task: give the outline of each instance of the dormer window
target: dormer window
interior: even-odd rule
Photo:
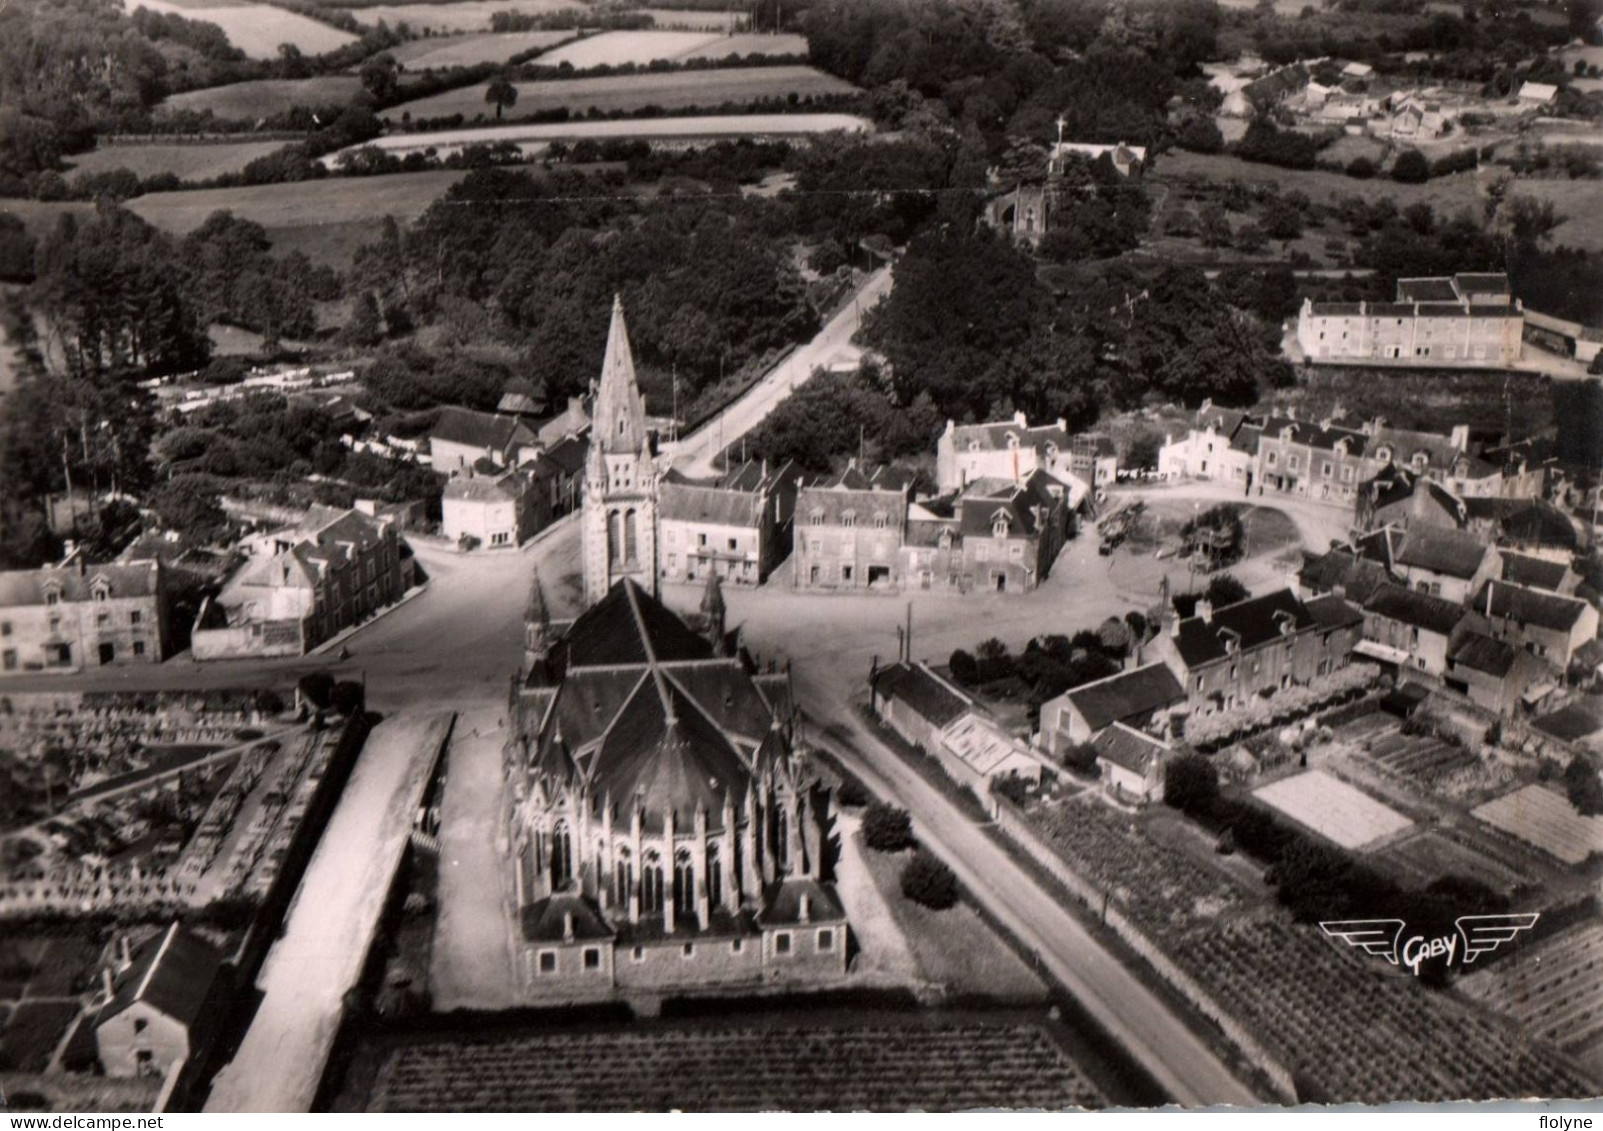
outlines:
[[[1010,523],[1006,513],[998,513],[994,518],[992,524],[993,536],[997,538],[1004,538],[1008,536]]]
[[[1019,437],[1015,434],[1009,433],[1007,440],[1009,450],[1017,450],[1019,446]]]
[[[874,521],[874,525],[876,529],[884,530],[887,525],[887,517],[883,514],[876,514]]]
[[[59,588],[53,583],[47,587],[44,594],[45,602],[47,606],[55,606],[59,604],[61,595]]]
[[[846,528],[855,528],[855,513],[851,511],[845,511],[841,517],[841,525]]]
[[[93,583],[92,590],[92,599],[96,602],[103,602],[107,601],[110,595],[109,588],[109,584],[104,578],[99,578]]]
[[[1383,446],[1377,449],[1376,454],[1377,459],[1382,463],[1390,463],[1392,459],[1392,450],[1385,446]]]
[[[976,439],[974,439],[969,442],[968,449],[971,452],[977,452],[981,450],[981,443]]]
[[[809,520],[812,525],[822,525],[824,520],[824,512],[820,509],[815,509],[809,512]]]

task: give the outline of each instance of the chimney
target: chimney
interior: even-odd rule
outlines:
[[[1028,427],[1026,413],[1019,411],[1014,413],[1014,420],[1017,425],[1022,428]]]
[[[574,921],[574,917],[572,911],[565,911],[563,914],[563,938],[564,942],[572,942],[575,936]]]
[[[1455,451],[1463,452],[1467,451],[1469,443],[1469,429],[1467,423],[1460,423],[1453,427],[1450,434],[1450,442]]]
[[[102,988],[108,1001],[115,997],[115,989],[112,971],[108,968],[103,968],[101,972],[102,976]]]
[[[133,963],[132,947],[129,938],[126,934],[120,937],[118,941],[118,973],[130,968]]]
[[[798,921],[803,924],[810,922],[810,894],[802,893],[799,898],[798,915]]]
[[[1213,618],[1213,608],[1210,600],[1206,598],[1201,598],[1196,602],[1195,609],[1195,615],[1199,617],[1205,624],[1212,624]]]

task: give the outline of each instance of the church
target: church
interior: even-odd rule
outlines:
[[[525,662],[514,689],[507,766],[511,781],[509,827],[519,921],[519,976],[530,1000],[594,998],[614,993],[839,978],[848,968],[848,922],[833,884],[832,792],[803,745],[787,672],[753,672],[726,629],[721,592],[712,578],[695,626],[657,599],[658,493],[664,467],[646,423],[621,304],[615,301],[596,401],[582,516],[585,610],[569,623],[553,622],[537,577],[526,610]]]

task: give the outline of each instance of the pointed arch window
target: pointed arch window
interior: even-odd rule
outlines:
[[[553,830],[551,850],[551,872],[554,887],[560,888],[572,880],[574,865],[571,834],[566,823],[558,823]]]
[[[615,871],[616,881],[616,895],[619,904],[626,907],[632,897],[634,886],[634,864],[631,851],[626,847],[619,847]]]
[[[607,526],[607,535],[608,557],[609,562],[616,563],[621,560],[622,547],[623,543],[621,524],[622,520],[618,510],[608,511]]]
[[[676,916],[690,916],[696,913],[695,884],[695,868],[691,853],[686,849],[680,849],[675,853],[673,877],[673,903]]]
[[[715,906],[722,902],[722,862],[719,853],[715,850],[709,852],[706,864],[706,884],[709,903]]]
[[[638,557],[638,545],[637,512],[633,509],[629,509],[624,515],[624,530],[623,561],[630,563],[637,561]]]
[[[642,912],[648,914],[657,914],[662,911],[664,894],[664,876],[660,856],[654,851],[650,851],[645,854],[641,870],[641,896]]]
[[[787,870],[789,865],[789,816],[782,805],[775,805],[773,822],[774,838],[773,850],[776,864],[781,871]]]

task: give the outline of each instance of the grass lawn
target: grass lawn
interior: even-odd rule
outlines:
[[[577,0],[459,0],[459,2],[400,4],[385,4],[350,8],[351,14],[361,23],[373,27],[382,20],[393,27],[404,22],[415,32],[437,33],[489,32],[491,15],[501,11],[538,14],[586,6]]]
[[[577,31],[542,31],[472,34],[442,38],[429,37],[400,45],[390,53],[409,71],[414,71],[506,61],[517,55],[537,49],[547,49],[576,38]]]
[[[247,81],[180,93],[165,100],[160,107],[167,110],[211,111],[222,119],[252,121],[286,112],[297,106],[315,108],[348,103],[362,87],[356,75],[325,75],[302,79],[275,79]]]
[[[965,901],[945,911],[935,911],[907,900],[900,891],[900,873],[912,853],[886,854],[863,848],[861,852],[875,883],[912,948],[918,966],[927,979],[945,985],[954,998],[979,997],[1001,1002],[1020,1003],[1046,1001],[1047,993],[1042,982]]]
[[[354,42],[357,37],[308,17],[266,4],[235,2],[196,4],[173,0],[135,0],[133,6],[215,24],[223,30],[230,42],[253,59],[276,59],[280,44],[292,43],[307,55],[320,55]]]
[[[1273,182],[1283,191],[1300,190],[1316,201],[1328,202],[1351,194],[1371,198],[1382,193],[1391,197],[1401,209],[1419,201],[1427,202],[1439,212],[1451,213],[1465,209],[1478,213],[1483,202],[1477,173],[1468,172],[1435,179],[1419,185],[1400,184],[1385,178],[1361,181],[1327,170],[1288,170],[1269,165],[1250,163],[1226,154],[1205,155],[1173,150],[1157,159],[1153,176],[1162,181],[1196,176],[1211,181]],[[1603,180],[1521,179],[1517,180],[1511,192],[1544,201],[1551,200],[1567,220],[1554,231],[1553,243],[1603,251]]]
[[[142,179],[169,172],[184,181],[207,180],[225,174],[239,171],[252,161],[277,151],[289,143],[279,141],[226,143],[107,145],[69,159],[73,177],[127,168]]]
[[[594,108],[603,111],[636,111],[650,105],[670,109],[744,102],[790,95],[807,96],[852,93],[853,85],[807,66],[779,66],[652,74],[645,74],[517,83],[518,101],[508,111],[514,117],[560,108],[579,114]],[[485,102],[486,83],[443,92],[391,108],[383,116],[394,119],[408,112],[414,118],[434,118],[460,114],[466,119],[495,117],[494,108]]]

